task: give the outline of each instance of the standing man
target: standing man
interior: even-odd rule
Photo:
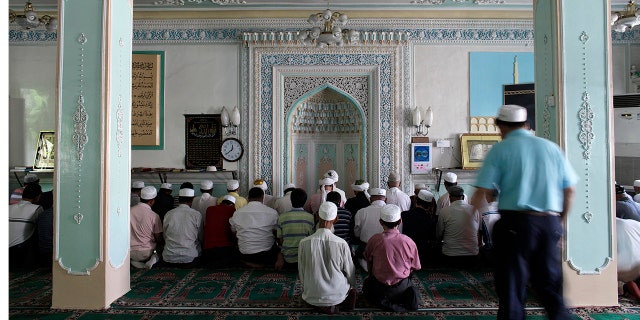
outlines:
[[[349,245],[342,239],[333,234],[330,230],[337,219],[337,208],[333,202],[325,202],[320,206],[318,214],[319,220],[318,224],[319,228],[316,232],[300,241],[298,249],[298,263],[299,278],[303,286],[302,299],[314,307],[317,311],[328,314],[334,314],[340,311],[351,311],[355,308],[356,296],[356,284],[355,267],[352,260]]]
[[[399,189],[401,185],[401,181],[400,176],[395,172],[391,172],[388,178],[388,185],[389,189],[386,196],[386,204],[394,204],[401,208],[402,211],[408,211],[411,206],[411,200],[409,196],[405,193]]]
[[[212,195],[213,191],[213,182],[209,180],[203,180],[200,185],[201,196],[195,197],[193,203],[192,208],[200,212],[203,218],[203,221],[205,221],[207,208],[211,206],[215,206],[217,203],[217,199]]]
[[[382,208],[378,223],[383,227],[384,231],[371,237],[367,245],[364,255],[368,265],[369,275],[365,280],[363,286],[363,293],[370,302],[390,311],[400,311],[417,310],[420,300],[420,295],[417,289],[412,285],[411,274],[413,270],[420,270],[421,266],[417,248],[414,242],[407,236],[400,233],[398,227],[401,223],[401,210],[397,205],[387,204]]]
[[[179,267],[188,268],[194,267],[199,263],[198,259],[201,253],[201,245],[203,237],[203,226],[202,215],[197,211],[191,208],[194,197],[194,189],[184,188],[179,191],[179,206],[167,212],[163,222],[164,231],[165,245],[162,255],[165,262]]]
[[[235,206],[236,210],[237,210],[241,208],[246,205],[247,205],[248,202],[246,198],[240,196],[238,192],[239,188],[239,181],[237,180],[231,180],[227,182],[227,188],[228,194],[232,196],[236,199]],[[219,197],[217,202],[219,205],[222,201],[223,197]]]
[[[523,319],[525,315],[526,288],[529,280],[540,296],[545,297],[542,302],[550,319],[570,319],[563,298],[563,284],[561,264],[561,255],[558,244],[563,232],[562,224],[571,206],[578,177],[560,148],[552,142],[535,136],[525,128],[527,113],[525,108],[515,105],[505,105],[500,108],[496,122],[501,132],[503,140],[491,148],[484,160],[475,185],[477,189],[473,196],[472,204],[477,209],[482,207],[484,200],[490,199],[494,189],[500,190],[498,208],[502,218],[496,222],[493,233],[495,267],[494,276],[496,289],[499,299],[498,319]]]
[[[278,214],[274,209],[270,208],[263,204],[264,193],[261,188],[254,187],[249,190],[249,203],[236,211],[229,221],[232,232],[235,233],[238,240],[238,246],[240,253],[240,261],[250,267],[264,267],[268,265],[275,266],[276,260],[279,256],[279,249],[276,243],[275,236],[278,220]]]
[[[141,190],[140,203],[130,209],[130,262],[134,267],[150,269],[159,259],[156,250],[157,246],[163,242],[163,227],[160,218],[151,208],[154,204],[157,192],[154,186],[146,186]]]
[[[325,178],[329,178],[333,180],[333,191],[338,192],[341,196],[341,201],[340,206],[343,206],[346,202],[347,200],[345,192],[341,189],[336,186],[336,185],[339,180],[339,176],[335,170],[330,170],[326,172],[324,176]]]

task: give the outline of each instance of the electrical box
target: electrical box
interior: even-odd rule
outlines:
[[[443,148],[449,148],[450,146],[450,141],[448,140],[441,139],[436,141],[436,147]]]

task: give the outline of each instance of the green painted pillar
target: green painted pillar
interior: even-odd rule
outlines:
[[[617,305],[617,276],[616,271],[613,196],[613,142],[610,118],[612,111],[611,70],[611,33],[609,25],[610,0],[534,0],[536,111],[536,134],[556,142],[563,148],[579,176],[573,207],[565,225],[565,239],[563,252],[565,288],[565,298],[569,306],[608,306]]]
[[[54,188],[56,192],[54,230],[53,290],[52,308],[89,309],[102,309],[130,290],[128,250],[129,246],[131,65],[132,39],[132,0],[59,0],[60,23],[58,32],[59,50],[58,74],[56,174]]]

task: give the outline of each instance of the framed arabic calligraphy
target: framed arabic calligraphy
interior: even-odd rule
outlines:
[[[221,150],[222,133],[221,118],[220,114],[185,114],[185,165],[186,169],[196,169],[203,170],[210,166],[222,167]]]
[[[131,144],[133,150],[162,150],[164,141],[164,52],[160,51],[134,51],[132,55],[132,92],[131,101],[132,105],[131,112]]]

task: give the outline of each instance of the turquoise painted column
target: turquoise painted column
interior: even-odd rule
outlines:
[[[60,26],[58,33],[59,42],[56,169],[55,186],[56,193],[54,229],[53,308],[104,309],[129,290],[129,265],[128,260],[129,236],[130,140],[132,9],[132,0],[60,0],[59,5]]]
[[[612,110],[611,83],[611,33],[609,25],[610,0],[536,0],[534,4],[536,83],[537,134],[556,142],[561,146],[580,177],[572,209],[565,225],[565,240],[563,253],[565,282],[565,298],[570,306],[606,306],[617,305],[617,282],[613,225],[614,220],[612,179],[613,173],[612,131],[609,118]]]

